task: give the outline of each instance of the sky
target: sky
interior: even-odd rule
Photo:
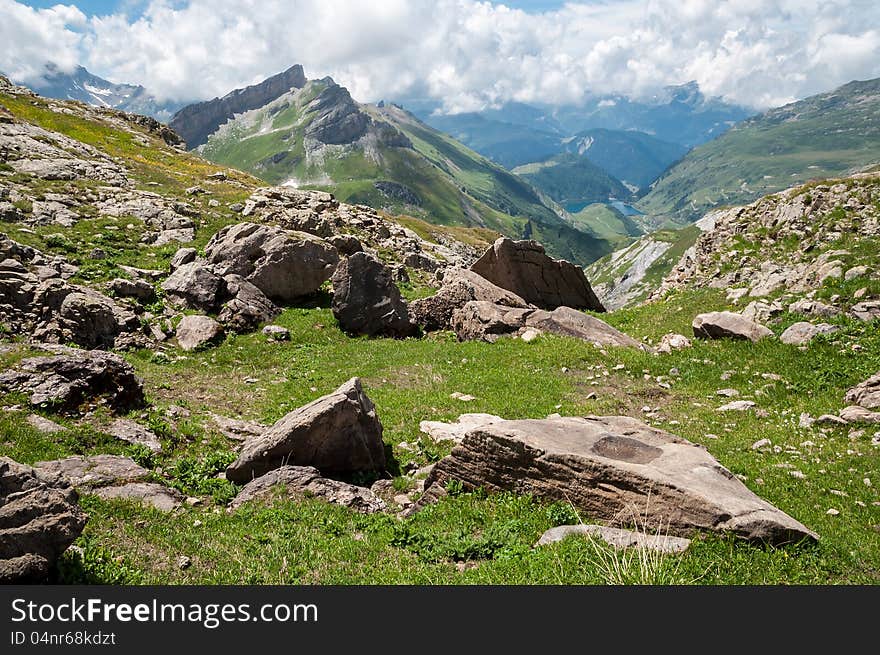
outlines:
[[[512,101],[575,105],[588,94],[620,94],[635,98],[649,97],[665,86],[697,81],[704,93],[759,110],[832,89],[851,80],[880,78],[880,3],[876,0],[597,0],[565,2],[550,0],[384,0],[377,2],[350,0],[99,0],[62,4],[40,0],[0,0],[0,70],[22,83],[36,82],[48,60],[68,71],[78,64],[114,82],[141,83],[161,99],[188,101],[219,96],[300,63],[311,79],[330,75],[360,100],[434,98],[449,112],[474,111]]]

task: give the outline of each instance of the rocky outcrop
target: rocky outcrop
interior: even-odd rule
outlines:
[[[277,498],[291,498],[299,500],[305,497],[315,497],[329,503],[342,505],[363,513],[375,513],[386,509],[386,504],[369,489],[322,477],[316,468],[309,466],[283,466],[247,483],[229,505],[232,510],[247,502]]]
[[[490,282],[478,274],[468,269],[453,267],[444,271],[442,275],[442,286],[433,296],[413,301],[409,306],[413,321],[428,331],[447,329],[452,329],[452,314],[470,301],[483,301],[502,306],[516,308],[529,308],[528,303],[517,295]]]
[[[392,278],[391,271],[376,258],[360,251],[343,260],[332,277],[333,293],[331,308],[343,331],[353,335],[401,337],[413,336],[418,329],[410,320],[407,306]]]
[[[77,505],[78,497],[73,488],[48,484],[31,468],[4,457],[0,459],[0,584],[16,584],[40,582],[45,580],[51,568],[62,554],[81,533],[88,518]]]
[[[487,302],[474,301],[468,303],[461,309],[455,311],[452,318],[452,327],[460,340],[478,340],[493,342],[502,336],[524,335],[528,330],[543,332],[580,339],[591,343],[599,347],[610,346],[629,347],[645,349],[645,346],[597,318],[568,307],[560,307],[552,311],[508,307]]]
[[[515,241],[502,236],[471,266],[471,270],[498,286],[512,292],[531,304],[543,309],[552,310],[561,306],[598,311],[605,311],[586,279],[582,268],[563,260],[555,260],[546,255],[543,246],[534,241]]]
[[[472,429],[450,455],[436,464],[427,478],[423,504],[443,495],[448,481],[457,480],[467,489],[481,488],[490,492],[506,490],[571,503],[584,515],[610,522],[614,526],[625,525],[637,518],[637,522],[676,536],[688,536],[699,530],[730,532],[740,537],[777,544],[816,539],[816,534],[772,505],[755,495],[702,447],[631,418],[614,416],[497,422]]]
[[[32,405],[47,405],[56,410],[74,411],[84,403],[102,402],[114,411],[125,412],[146,405],[141,381],[136,376],[133,367],[116,354],[93,350],[63,349],[63,354],[28,358],[21,361],[15,368],[0,375],[0,389],[24,393]]]
[[[771,330],[740,315],[732,312],[723,311],[701,314],[695,317],[692,324],[695,337],[709,339],[726,339],[748,340],[755,342],[774,334]]]
[[[880,373],[878,373],[857,385],[848,391],[845,396],[845,401],[852,405],[857,405],[869,409],[875,409],[880,408]]]
[[[381,424],[373,404],[364,391],[358,378],[352,378],[335,391],[289,413],[261,435],[248,439],[243,445],[238,458],[226,470],[227,479],[240,484],[246,483],[284,465],[313,466],[323,474],[346,474],[383,471],[386,463]]]
[[[223,97],[187,106],[177,112],[169,123],[169,127],[185,140],[189,148],[193,149],[206,142],[208,137],[220,126],[238,114],[261,107],[284,94],[292,88],[302,88],[307,82],[301,65],[295,65],[285,71],[267,79],[258,84],[235,90]]]

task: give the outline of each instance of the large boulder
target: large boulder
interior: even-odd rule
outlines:
[[[335,391],[289,413],[261,435],[248,439],[243,445],[238,458],[227,469],[226,478],[241,485],[284,465],[313,466],[325,474],[350,474],[358,472],[374,472],[384,470],[386,463],[381,424],[373,404],[363,390],[359,378],[352,378]]]
[[[181,320],[176,329],[176,335],[179,346],[185,351],[193,351],[217,343],[223,339],[225,335],[223,328],[217,321],[210,317],[202,315],[186,315]]]
[[[451,328],[452,314],[470,301],[484,301],[497,305],[516,308],[529,308],[528,303],[514,293],[496,285],[469,269],[451,268],[443,272],[441,288],[433,296],[416,300],[409,304],[410,314],[414,322],[429,331]]]
[[[347,333],[357,335],[404,337],[417,333],[417,327],[410,321],[407,305],[393,281],[391,271],[376,258],[364,252],[359,252],[343,260],[332,277],[333,297],[331,308],[342,329]]]
[[[205,252],[207,260],[221,276],[233,274],[241,276],[250,282],[271,300],[282,303],[288,303],[317,292],[321,285],[330,278],[339,261],[337,250],[325,241],[310,234],[288,230],[273,226],[242,223],[224,228],[214,235],[207,245]]]
[[[103,400],[113,411],[124,412],[146,405],[142,384],[135,374],[133,367],[116,354],[95,350],[64,349],[64,354],[28,358],[21,361],[15,368],[0,375],[0,389],[28,394],[29,403],[36,406],[46,404],[57,410],[74,410],[83,403]]]
[[[730,532],[742,537],[778,544],[818,538],[812,531],[756,495],[711,456],[705,448],[628,417],[615,416],[495,422],[472,429],[450,455],[436,464],[427,478],[422,505],[443,495],[448,482],[456,479],[465,489],[506,490],[542,498],[571,502],[582,514],[620,526],[634,523],[679,536],[687,536],[698,530]]]
[[[41,479],[33,469],[5,457],[0,459],[0,584],[15,584],[39,582],[45,580],[51,567],[61,555],[81,533],[88,518],[77,505],[77,493],[70,487],[54,486]]]
[[[551,310],[561,306],[598,311],[605,311],[586,278],[582,268],[567,261],[553,259],[546,255],[543,246],[534,241],[516,241],[503,237],[495,241],[493,245],[471,266],[471,270],[493,283],[518,295],[527,302],[543,309]]]
[[[792,325],[783,332],[780,336],[780,341],[786,344],[799,346],[808,344],[814,338],[820,334],[830,334],[838,331],[838,327],[825,323],[815,324],[807,322],[797,322]]]
[[[100,454],[91,456],[72,456],[62,459],[37,462],[34,467],[40,477],[49,480],[61,479],[67,485],[80,489],[88,489],[116,484],[144,481],[149,477],[150,471],[137,464],[130,457]]]
[[[223,307],[218,316],[219,321],[229,329],[241,333],[256,329],[260,324],[270,321],[282,311],[270,300],[257,287],[240,276],[232,274],[224,277],[228,294],[232,297]]]
[[[197,261],[193,261],[179,266],[174,271],[161,285],[167,300],[176,305],[192,309],[209,312],[217,308],[225,294],[224,280],[210,268]]]
[[[597,318],[569,307],[560,307],[551,311],[509,307],[481,301],[472,301],[453,313],[452,326],[460,340],[478,340],[493,342],[502,336],[523,335],[528,330],[543,332],[580,339],[592,343],[598,347],[611,346],[645,348],[642,344]]]
[[[246,484],[230,504],[230,508],[234,509],[245,503],[259,499],[270,499],[274,496],[297,499],[305,497],[316,497],[329,503],[342,505],[363,513],[374,513],[386,509],[385,503],[369,489],[340,481],[324,478],[316,468],[308,466],[283,466],[259,477]]]
[[[709,339],[721,339],[726,338],[756,342],[762,339],[774,335],[770,329],[736,313],[725,311],[718,311],[700,314],[694,318],[692,325],[695,337]]]
[[[873,409],[880,408],[880,371],[870,378],[854,387],[847,392],[845,396],[845,400],[852,405],[857,405],[869,409]]]

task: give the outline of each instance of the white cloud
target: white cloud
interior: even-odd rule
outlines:
[[[880,77],[880,4],[872,0],[633,0],[569,3],[556,11],[532,15],[497,4],[467,0],[387,0],[371,3],[336,0],[192,0],[185,4],[169,0],[151,0],[138,20],[124,14],[86,19],[76,8],[60,6],[38,12],[8,0],[0,0],[0,68],[24,80],[37,73],[41,59],[54,59],[68,66],[78,58],[91,70],[114,81],[139,82],[164,97],[187,100],[221,95],[233,88],[256,82],[295,63],[302,63],[310,77],[331,75],[362,101],[425,94],[442,100],[448,111],[465,111],[509,101],[563,103],[578,102],[586,92],[649,96],[663,86],[696,80],[705,92],[756,107],[770,106],[833,88],[852,79]]]

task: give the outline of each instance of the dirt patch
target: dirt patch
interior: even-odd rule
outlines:
[[[642,408],[646,406],[661,410],[673,402],[673,396],[670,391],[660,387],[654,382],[614,375],[604,376],[593,371],[572,371],[568,374],[574,378],[574,391],[568,394],[567,400],[587,407],[591,412],[602,415],[625,415],[637,417],[643,417]],[[589,380],[590,375],[595,379]]]

